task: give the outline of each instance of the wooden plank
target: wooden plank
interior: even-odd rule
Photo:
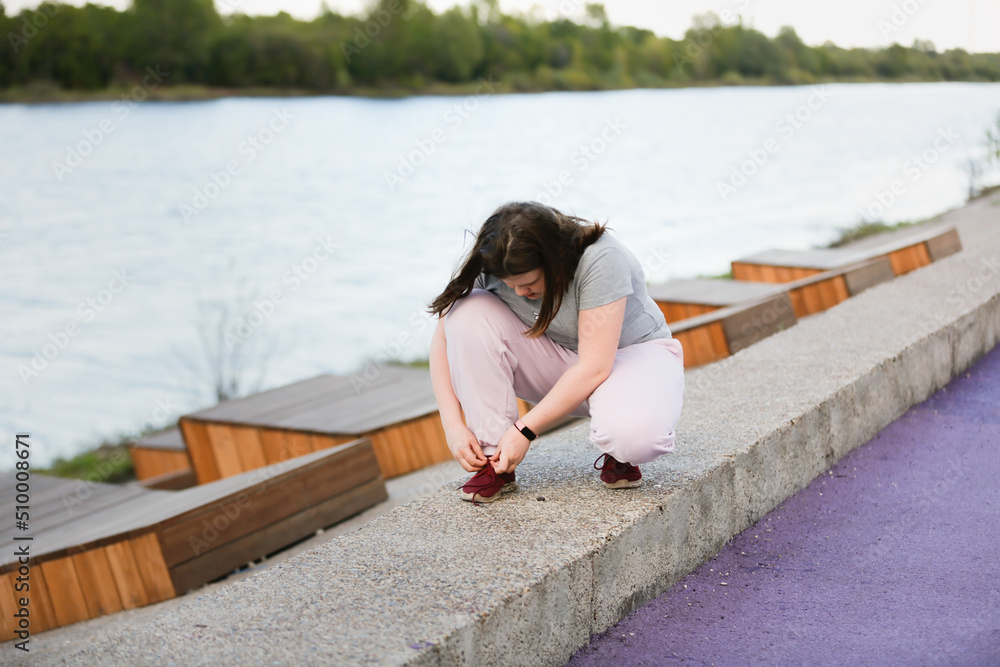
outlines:
[[[29,597],[24,593],[15,591],[13,578],[17,575],[12,573],[0,574],[0,641],[7,641],[18,636],[14,633],[20,629],[18,620],[14,615],[20,608],[18,600],[22,597]],[[29,615],[27,628],[22,628],[29,632],[33,630],[30,617],[31,611],[29,600]],[[2,650],[14,650],[6,648]]]
[[[220,477],[225,478],[238,474],[247,470],[244,466],[234,437],[232,427],[227,424],[207,423],[206,430],[217,463]]]
[[[289,430],[283,431],[287,450],[295,457],[304,455],[313,451],[312,442],[308,433],[300,432]]]
[[[800,289],[801,303],[804,315],[813,314],[822,310],[822,304],[819,286],[816,284],[810,284]]]
[[[848,294],[854,296],[873,286],[886,282],[894,277],[892,266],[887,256],[882,256],[847,271],[844,275]]]
[[[149,599],[133,553],[130,541],[124,540],[107,545],[106,553],[123,608],[128,609],[140,607],[149,604]]]
[[[403,443],[399,427],[394,428],[389,427],[381,430],[378,435],[384,440],[386,446],[391,453],[396,466],[396,473],[401,474],[412,470],[407,451]]]
[[[171,568],[171,576],[175,590],[182,593],[227,574],[244,564],[272,553],[313,533],[320,528],[330,526],[358,513],[387,498],[384,481],[379,477],[349,491],[328,499],[321,504],[304,510],[282,521],[220,546],[180,565]]]
[[[165,563],[172,569],[178,564],[196,557],[204,548],[204,543],[223,543],[235,540],[314,504],[323,498],[338,494],[380,475],[371,447],[351,448],[347,455],[328,462],[323,466],[281,479],[259,492],[249,489],[245,498],[209,504],[176,519],[173,524],[162,526],[158,533]],[[192,537],[198,538],[199,542],[191,542]]]
[[[143,582],[149,602],[153,603],[172,598],[175,594],[169,571],[165,563],[157,536],[153,531],[130,541],[140,576]]]
[[[733,354],[779,331],[795,324],[796,318],[790,297],[786,292],[772,298],[741,309],[726,317],[721,323],[724,330],[729,349]]]
[[[204,484],[221,478],[207,431],[206,424],[181,417],[179,423],[191,458],[192,466],[196,474],[199,484]]]
[[[674,337],[680,342],[684,351],[684,360],[686,368],[694,367],[715,361],[730,355],[721,323],[717,322],[708,322],[700,326],[687,330],[677,332]]]
[[[407,471],[413,471],[423,467],[415,454],[413,443],[413,431],[412,422],[385,429],[392,440],[394,449],[397,453]]]
[[[730,265],[731,267],[731,273],[733,279],[745,281],[754,281],[755,279],[749,276],[753,273],[753,265],[741,262],[732,261]]]
[[[87,604],[83,598],[83,593],[71,556],[47,561],[34,566],[41,567],[49,592],[49,598],[52,602],[52,608],[55,612],[57,622],[60,626],[87,620],[90,616],[87,610]]]
[[[284,445],[284,441],[281,431],[276,429],[260,428],[258,432],[265,458],[270,465],[284,460],[290,456],[285,450]]]
[[[31,632],[40,632],[59,626],[49,593],[48,584],[41,569],[34,564],[29,574],[29,608],[31,616]]]
[[[186,451],[173,451],[158,449],[148,449],[132,446],[129,451],[134,465],[136,478],[141,481],[177,471],[190,469],[191,465]]]
[[[923,242],[919,244],[898,250],[889,254],[889,259],[892,264],[895,275],[899,276],[931,263],[928,255],[926,246]]]
[[[233,426],[231,429],[239,452],[239,456],[242,462],[243,470],[253,470],[267,465],[266,456],[256,427]]]
[[[197,485],[197,478],[193,470],[189,468],[185,470],[179,470],[158,476],[145,479],[141,481],[142,486],[149,489],[176,491],[184,490]]]
[[[830,281],[830,286],[832,294],[832,301],[828,307],[832,307],[850,298],[850,294],[847,288],[845,275],[841,275],[834,278]]]
[[[401,466],[397,463],[393,449],[387,441],[382,431],[377,431],[368,434],[383,477],[387,479],[395,477],[401,474]]]
[[[926,241],[926,247],[929,259],[935,262],[957,252],[962,251],[962,244],[957,229],[953,228]]]
[[[121,611],[123,607],[107,555],[106,547],[97,547],[72,556],[78,575],[85,602],[87,606],[89,617],[93,618]]]

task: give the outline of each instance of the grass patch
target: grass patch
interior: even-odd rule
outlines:
[[[105,441],[96,448],[78,454],[68,459],[58,457],[49,468],[33,469],[36,472],[64,478],[85,480],[106,483],[126,483],[136,479],[132,460],[125,442],[112,443]]]
[[[429,368],[429,358],[424,358],[405,361],[398,359],[392,359],[387,362],[387,365],[393,366],[414,367]]]
[[[732,270],[731,269],[725,273],[712,275],[706,274],[698,274],[696,277],[699,279],[713,279],[728,280],[732,280],[733,278]]]
[[[920,223],[912,221],[907,221],[891,224],[887,224],[880,221],[866,222],[862,222],[850,227],[840,228],[840,236],[825,247],[830,248],[836,248],[844,246],[866,237],[911,226]]]

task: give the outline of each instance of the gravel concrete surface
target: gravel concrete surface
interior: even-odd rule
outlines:
[[[1000,482],[1000,350],[998,346],[961,376],[917,406],[736,537],[717,554],[661,595],[597,638],[568,662],[571,667],[599,665],[959,665],[1000,666]]]

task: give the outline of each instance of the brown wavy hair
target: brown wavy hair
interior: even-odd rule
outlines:
[[[545,286],[538,318],[525,335],[535,338],[543,334],[558,311],[585,248],[600,238],[607,226],[563,213],[549,206],[536,202],[510,202],[501,206],[484,222],[471,249],[443,292],[429,304],[428,311],[441,317],[455,301],[466,296],[472,291],[476,279],[482,272],[502,279],[542,268]]]

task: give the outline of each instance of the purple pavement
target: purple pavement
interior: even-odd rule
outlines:
[[[1000,666],[1000,346],[996,348],[928,400],[916,406],[866,444],[849,453],[831,469],[732,540],[721,551],[662,595],[639,609],[576,654],[568,665],[923,665],[963,665]]]

